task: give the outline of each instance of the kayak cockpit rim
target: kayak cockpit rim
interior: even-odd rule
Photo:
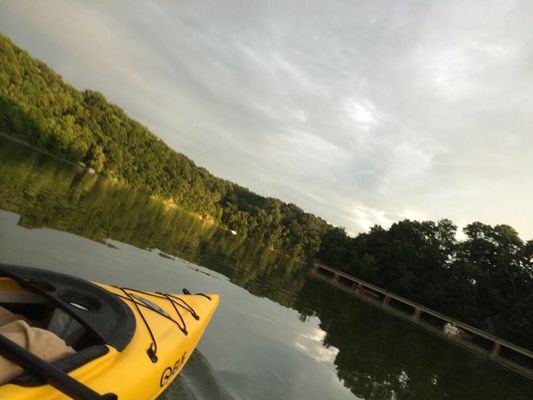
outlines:
[[[131,309],[117,296],[88,281],[60,273],[33,268],[4,264],[0,264],[0,277],[5,277],[15,281],[28,292],[43,298],[57,308],[63,311],[75,320],[96,338],[100,344],[105,344],[111,346],[120,352],[128,345],[134,334],[136,327],[136,319]]]
[[[117,400],[117,395],[110,393],[101,395],[79,381],[68,375],[68,371],[93,359],[108,353],[109,349],[106,345],[112,346],[120,351],[129,343],[135,330],[135,318],[130,309],[119,299],[98,286],[83,280],[59,273],[12,265],[0,264],[0,278],[6,278],[17,283],[25,292],[2,292],[0,298],[3,304],[12,303],[40,305],[47,303],[67,314],[96,339],[94,344],[81,349],[77,352],[52,363],[47,362],[11,340],[4,335],[0,335],[0,355],[22,368],[25,372],[12,380],[10,383],[22,386],[38,386],[47,383],[68,396],[76,400]]]

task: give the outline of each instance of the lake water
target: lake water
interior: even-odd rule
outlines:
[[[185,287],[192,291],[220,293],[221,304],[196,351],[182,373],[163,395],[162,399],[234,399],[348,399],[382,400],[491,399],[528,400],[533,398],[533,383],[386,314],[320,282],[307,277],[305,265],[172,208],[143,194],[129,190],[110,180],[85,174],[71,166],[0,137],[0,262],[40,267],[64,272],[91,280],[148,290],[179,292]]]

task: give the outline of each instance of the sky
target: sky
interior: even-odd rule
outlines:
[[[0,31],[35,57],[44,61],[77,88],[98,90],[171,146],[218,176],[238,183],[260,194],[291,202],[354,234],[368,230],[374,224],[385,226],[406,218],[422,220],[448,218],[461,227],[473,221],[512,225],[526,241],[533,238],[533,2],[529,0],[431,1],[273,1],[48,1],[0,0]]]

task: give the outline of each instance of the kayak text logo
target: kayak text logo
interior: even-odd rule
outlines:
[[[169,381],[171,377],[177,373],[183,365],[185,361],[187,353],[188,352],[184,352],[182,356],[176,361],[173,367],[168,367],[164,370],[160,380],[160,386],[162,387],[166,385]]]

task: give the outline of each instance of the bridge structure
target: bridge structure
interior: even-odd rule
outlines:
[[[313,262],[308,275],[326,282],[348,293],[365,302],[378,307],[387,312],[423,329],[441,337],[481,357],[489,359],[504,367],[533,381],[533,356],[532,352],[465,323],[452,318],[369,283],[319,262]]]

